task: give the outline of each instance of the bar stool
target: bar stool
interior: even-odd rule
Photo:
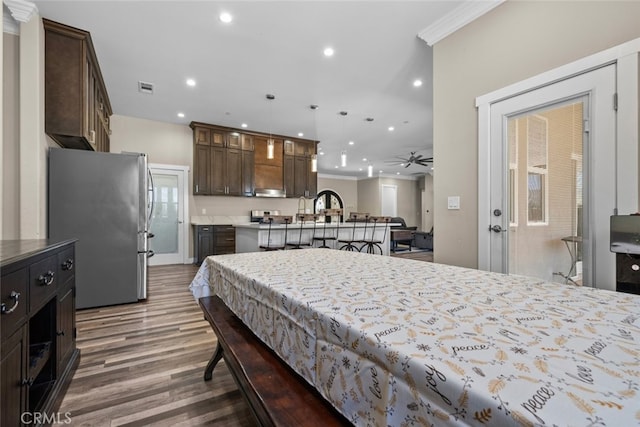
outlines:
[[[349,251],[360,251],[360,247],[356,244],[364,243],[364,239],[366,234],[366,230],[369,216],[369,213],[350,212],[349,220],[353,222],[353,226],[351,232],[351,237],[346,239],[338,239],[338,243],[342,243],[342,246],[338,249]],[[362,238],[356,238],[356,226],[357,222],[362,222],[364,219],[365,225]]]
[[[339,231],[340,217],[344,211],[341,209],[322,209],[319,214],[325,217],[325,219],[321,236],[316,236],[314,230],[314,236],[313,238],[314,242],[322,242],[321,246],[318,246],[318,248],[332,248],[327,245],[327,241],[333,241],[337,240],[338,235]],[[333,220],[333,216],[337,216],[337,219],[335,235],[327,235],[327,216]]]
[[[268,231],[268,236],[266,244],[259,245],[259,248],[267,251],[284,250],[286,245],[288,230],[288,226],[292,221],[292,216],[278,216],[274,215],[272,216],[266,216],[263,218],[263,222],[268,222],[269,226]],[[281,245],[271,245],[271,232],[272,224],[285,224],[284,237]]]
[[[371,237],[370,239],[367,239],[365,235],[364,244],[360,249],[361,253],[365,247],[367,248],[366,252],[372,254],[376,254],[376,248],[379,250],[381,255],[383,254],[383,250],[381,245],[383,244],[386,238],[386,234],[388,225],[391,220],[391,217],[385,216],[373,216],[368,219],[373,222],[373,227]],[[385,227],[382,241],[375,238],[376,227],[379,222],[385,222]]]
[[[306,214],[298,213],[296,216],[297,221],[300,223],[299,232],[297,241],[286,242],[286,246],[292,249],[301,249],[305,246],[311,247],[312,243],[311,237],[308,241],[302,241],[302,233],[305,222],[313,220],[314,222],[313,234],[315,234],[315,223],[318,216],[313,214]]]

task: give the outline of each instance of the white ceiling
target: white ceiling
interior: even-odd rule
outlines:
[[[386,163],[398,156],[406,157],[412,151],[431,156],[432,145],[432,48],[417,36],[422,31],[447,20],[471,1],[226,1],[43,1],[34,1],[42,17],[90,31],[113,108],[114,114],[180,124],[196,121],[239,128],[243,122],[252,130],[291,136],[304,132],[304,138],[317,139],[324,155],[318,157],[319,173],[366,177],[368,162],[373,165],[375,173],[408,175],[427,172],[427,167],[416,165],[408,167]],[[138,92],[138,81],[154,83],[154,94]],[[235,20],[225,25],[217,17],[222,10],[231,13]],[[334,57],[326,58],[322,52],[328,45],[335,49]],[[347,150],[347,167],[340,167],[341,150]],[[185,85],[186,78],[196,79],[195,88]],[[413,86],[415,78],[425,83],[417,88]],[[265,100],[268,93],[277,97],[272,101]],[[315,112],[309,108],[312,103],[320,106]],[[348,116],[340,116],[339,111],[348,111]]]

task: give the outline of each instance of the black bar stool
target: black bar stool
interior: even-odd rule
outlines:
[[[296,216],[297,221],[300,223],[299,232],[297,241],[286,242],[286,246],[292,249],[301,249],[304,247],[310,247],[312,244],[311,236],[307,241],[302,241],[302,235],[303,229],[305,222],[310,221],[314,221],[314,226],[312,236],[315,234],[315,230],[317,215],[311,214],[306,214],[298,213]]]
[[[268,231],[268,236],[266,244],[259,245],[259,248],[267,251],[284,250],[286,245],[288,229],[288,225],[292,222],[292,216],[284,216],[274,215],[272,216],[266,216],[263,218],[263,222],[268,222],[269,226]],[[273,245],[271,243],[271,232],[272,224],[284,224],[285,226],[283,239],[281,244]]]
[[[338,243],[342,244],[339,249],[349,251],[360,251],[360,246],[356,245],[364,243],[364,239],[366,234],[366,229],[369,216],[369,213],[365,213],[351,212],[349,217],[349,221],[353,222],[353,226],[351,232],[351,237],[344,239],[338,239]],[[356,238],[356,224],[359,222],[365,222],[365,225],[362,238]]]
[[[322,244],[317,248],[332,248],[327,245],[327,241],[336,241],[338,236],[339,230],[340,218],[343,212],[343,209],[324,209],[320,211],[319,215],[325,217],[321,236],[316,236],[314,230],[314,236],[313,238],[314,242],[321,242]],[[333,223],[334,216],[337,217],[336,227],[336,231],[331,235],[327,235],[327,219],[330,218]]]
[[[364,244],[360,249],[361,253],[365,247],[367,248],[366,252],[372,254],[376,254],[376,247],[382,256],[383,250],[381,245],[383,244],[386,238],[387,227],[392,217],[384,216],[373,216],[368,219],[373,222],[373,226],[371,236],[368,240],[365,235]],[[376,239],[375,235],[377,223],[385,222],[383,238],[382,240]]]

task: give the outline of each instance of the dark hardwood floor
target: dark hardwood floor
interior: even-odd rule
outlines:
[[[223,360],[216,368],[211,382],[203,381],[204,369],[216,346],[216,338],[188,289],[188,285],[198,269],[192,265],[151,266],[149,273],[149,295],[146,302],[77,311],[77,344],[81,352],[81,361],[59,410],[62,414],[69,411],[73,426],[254,426],[253,418]]]

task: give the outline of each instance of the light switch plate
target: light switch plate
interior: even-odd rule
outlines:
[[[460,208],[460,197],[458,196],[449,196],[448,199],[448,209],[451,210],[459,210]]]

